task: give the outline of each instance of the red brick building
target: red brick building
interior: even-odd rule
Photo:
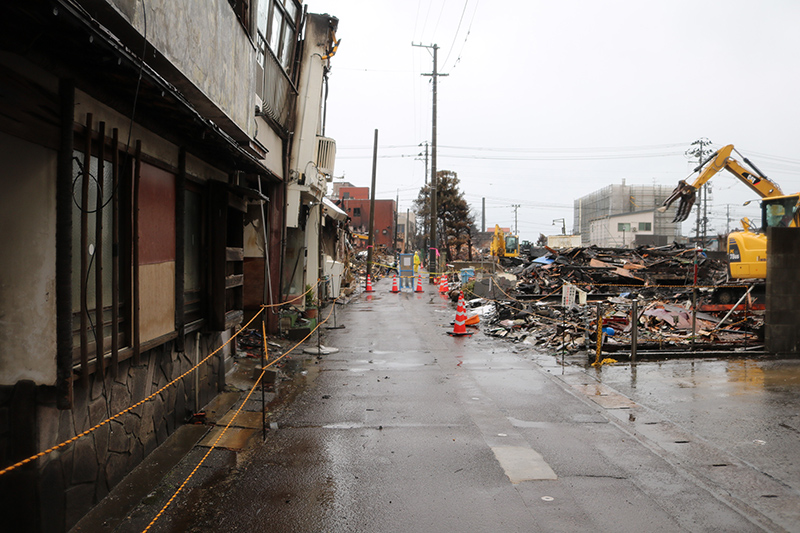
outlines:
[[[369,187],[340,187],[338,191],[339,198],[337,204],[351,217],[350,226],[353,233],[368,236],[370,213]],[[394,248],[396,213],[396,200],[375,199],[374,232],[374,243],[376,247],[385,247],[388,251]],[[367,239],[354,239],[357,248],[365,248],[367,244]]]

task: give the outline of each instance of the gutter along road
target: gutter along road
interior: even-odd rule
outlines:
[[[390,293],[391,279],[384,279],[337,311],[339,323],[347,328],[324,332],[322,344],[340,349],[335,354],[308,357],[302,386],[293,401],[271,418],[279,428],[268,431],[266,443],[257,438],[235,461],[188,487],[149,531],[499,531],[665,531],[800,531],[800,416],[800,366],[796,360],[703,359],[625,364],[587,369],[574,358],[563,368],[558,357],[477,333],[471,337],[449,337],[456,307],[426,283],[424,293]],[[129,521],[115,531],[133,531]],[[306,344],[317,347],[314,335]]]

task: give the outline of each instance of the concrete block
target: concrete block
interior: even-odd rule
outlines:
[[[783,353],[797,353],[800,349],[800,330],[794,325],[787,325],[767,324],[765,331],[765,347],[768,352],[776,354]]]

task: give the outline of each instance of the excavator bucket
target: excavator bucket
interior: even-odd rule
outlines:
[[[678,185],[668,198],[663,203],[659,211],[664,212],[673,203],[677,200],[679,200],[678,208],[675,215],[673,222],[681,222],[687,219],[695,202],[696,196],[696,189],[692,186],[681,180]]]

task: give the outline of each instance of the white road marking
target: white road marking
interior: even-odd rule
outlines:
[[[524,481],[543,480],[556,480],[557,476],[539,453],[529,447],[517,446],[496,446],[491,448],[501,466],[509,479],[514,485]]]

